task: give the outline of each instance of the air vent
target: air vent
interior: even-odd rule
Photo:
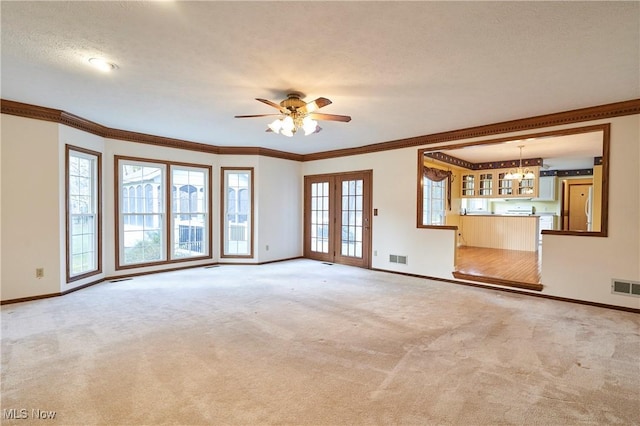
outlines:
[[[390,263],[407,264],[407,256],[399,255],[389,255],[389,261]]]
[[[637,282],[628,280],[612,279],[611,289],[613,294],[622,294],[631,296],[640,297],[640,282]]]

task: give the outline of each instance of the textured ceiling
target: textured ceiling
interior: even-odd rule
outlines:
[[[640,98],[640,2],[170,2],[1,2],[1,98],[61,109],[109,127],[222,146],[257,146],[303,154],[358,146],[614,102]],[[350,123],[322,122],[323,132],[305,137],[301,133],[292,138],[264,132],[269,118],[234,119],[233,115],[272,113],[276,110],[254,100],[257,96],[279,102],[291,90],[302,91],[309,101],[323,95],[334,102],[321,112],[353,116]],[[105,75],[87,66],[87,60],[98,55],[118,64],[119,70]]]

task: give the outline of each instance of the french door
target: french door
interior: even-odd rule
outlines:
[[[370,268],[371,234],[370,216],[371,212],[371,170],[336,174],[305,176],[304,215],[304,254],[307,258],[367,268]]]

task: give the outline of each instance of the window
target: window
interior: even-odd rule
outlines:
[[[188,167],[172,167],[171,186],[177,190],[172,190],[173,197],[172,208],[173,215],[172,220],[173,239],[172,244],[172,258],[185,258],[202,256],[207,254],[208,224],[209,223],[207,190],[208,170]]]
[[[101,273],[101,154],[93,151],[66,145],[66,200],[67,206],[66,225],[66,238],[67,242],[66,253],[67,260],[66,265],[67,282],[71,282],[85,277]]]
[[[222,214],[222,257],[253,257],[253,240],[252,236],[253,220],[253,168],[247,168],[239,169],[235,168],[222,168],[223,193]]]
[[[116,157],[118,174],[118,207],[119,215],[117,223],[117,269],[122,268],[207,257],[211,257],[209,215],[210,208],[209,195],[211,168],[203,166],[176,164],[160,161]]]
[[[423,225],[445,225],[445,208],[446,180],[442,180],[438,182],[432,180],[425,176],[423,179]]]

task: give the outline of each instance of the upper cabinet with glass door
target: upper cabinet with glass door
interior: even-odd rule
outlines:
[[[474,197],[477,195],[476,190],[476,173],[472,172],[462,174],[461,195],[463,197]]]
[[[475,198],[479,197],[496,198],[529,198],[536,197],[538,193],[538,167],[531,167],[527,168],[529,175],[519,174],[513,169],[498,169],[475,172],[464,173],[462,176],[462,184],[461,197],[466,198]]]
[[[495,173],[491,171],[478,172],[478,195],[482,197],[492,197],[493,195],[494,181]]]

